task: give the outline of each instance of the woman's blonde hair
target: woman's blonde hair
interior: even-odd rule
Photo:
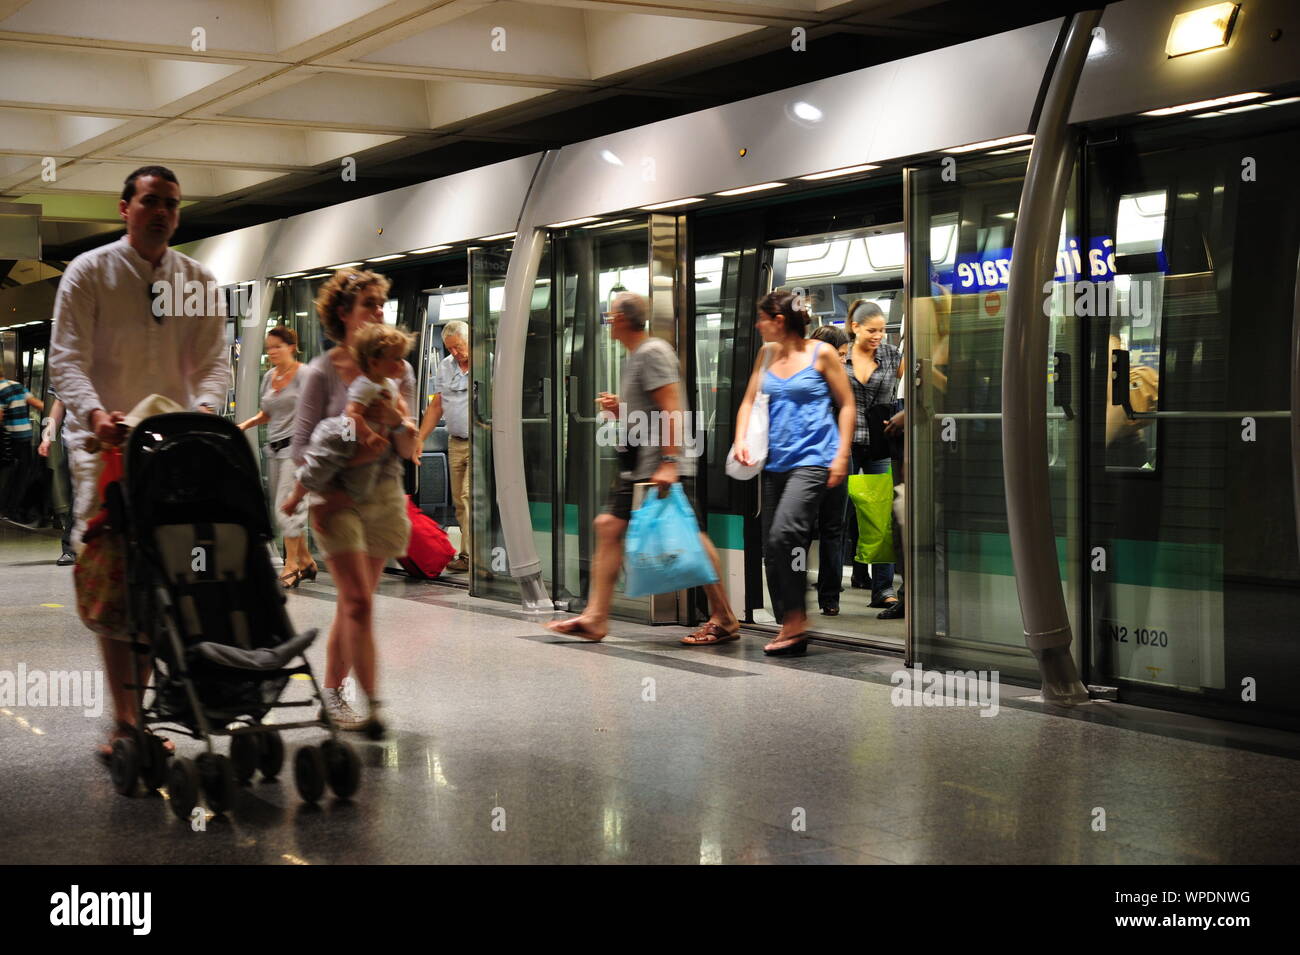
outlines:
[[[372,363],[382,358],[387,351],[395,346],[401,347],[404,359],[414,345],[414,336],[394,326],[378,323],[372,323],[359,330],[351,347],[362,373],[372,378],[371,371]]]
[[[328,338],[335,343],[342,343],[346,336],[346,329],[340,314],[351,312],[359,295],[371,288],[377,288],[382,296],[386,297],[391,283],[385,276],[366,270],[340,270],[320,286],[314,303],[319,319]]]

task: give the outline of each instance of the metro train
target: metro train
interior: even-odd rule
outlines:
[[[722,472],[739,402],[756,354],[755,301],[775,286],[800,287],[817,324],[842,323],[852,300],[876,300],[907,359],[899,394],[906,412],[905,622],[892,630],[863,615],[811,619],[824,639],[895,651],[922,665],[992,670],[1066,701],[1080,694],[1261,724],[1300,728],[1300,465],[1300,181],[1300,8],[1286,0],[1248,0],[1186,26],[1190,0],[1132,0],[180,246],[241,295],[227,326],[235,373],[227,414],[242,420],[256,412],[265,330],[282,323],[297,329],[307,360],[327,346],[311,305],[317,286],[336,268],[365,266],[393,279],[386,319],[420,336],[412,361],[424,396],[442,349],[439,327],[460,318],[472,328],[472,594],[541,608],[582,606],[595,545],[591,527],[617,466],[615,450],[597,442],[596,394],[619,391],[621,355],[599,316],[624,288],[650,297],[651,331],[677,347],[687,396],[700,424],[698,506],[724,560],[724,583],[752,627],[766,627],[756,482],[735,483]],[[444,431],[435,429],[409,487],[428,514],[450,524]],[[32,391],[42,392],[49,314],[0,330]],[[702,605],[696,592],[615,601],[615,615],[644,622],[692,624]]]

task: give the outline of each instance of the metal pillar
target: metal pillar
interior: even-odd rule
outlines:
[[[1051,511],[1047,445],[1045,375],[1049,327],[1043,311],[1044,286],[1052,281],[1059,234],[1077,143],[1068,125],[1068,113],[1092,39],[1092,31],[1101,19],[1101,10],[1079,13],[1071,21],[1042,105],[1019,207],[1009,278],[1002,375],[1002,433],[1006,502],[1011,548],[1027,646],[1039,663],[1045,701],[1076,704],[1089,700],[1071,653],[1072,633],[1061,585]]]
[[[522,607],[526,612],[551,613],[556,607],[547,593],[534,541],[525,480],[522,426],[522,400],[524,360],[533,289],[545,244],[545,231],[535,219],[536,198],[559,153],[548,149],[539,162],[523,206],[507,271],[495,357],[492,432],[497,501],[511,574],[519,582]]]

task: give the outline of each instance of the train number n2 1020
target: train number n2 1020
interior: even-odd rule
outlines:
[[[1121,643],[1132,643],[1143,646],[1168,647],[1169,643],[1169,636],[1167,631],[1150,628],[1132,628],[1122,625],[1107,625],[1107,629],[1112,640]]]

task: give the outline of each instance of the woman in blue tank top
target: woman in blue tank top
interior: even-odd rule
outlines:
[[[762,524],[764,560],[773,613],[782,626],[777,638],[763,649],[769,655],[794,655],[806,651],[807,556],[822,497],[827,489],[846,481],[856,412],[851,386],[835,349],[804,337],[809,317],[788,290],[778,289],[759,300],[756,327],[764,342],[737,417],[735,449],[741,464],[752,464],[745,442],[751,406],[760,390],[768,395],[770,424],[768,456],[762,477]]]

